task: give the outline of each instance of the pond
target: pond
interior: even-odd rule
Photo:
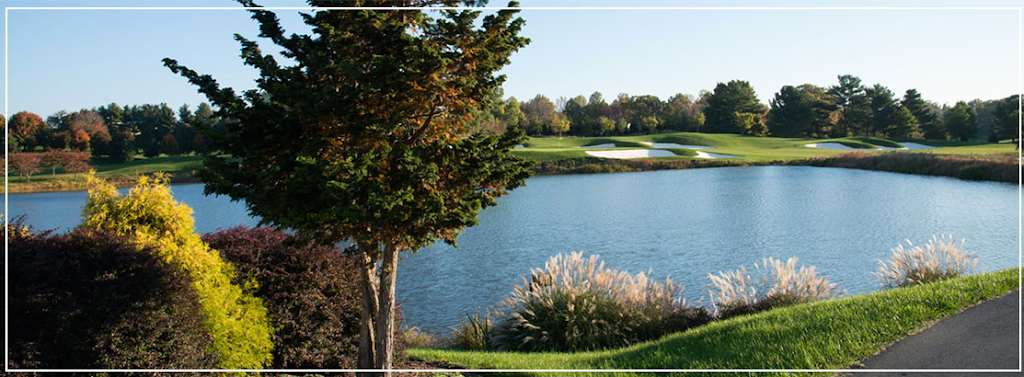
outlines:
[[[691,302],[709,303],[704,286],[708,274],[750,265],[770,256],[782,260],[796,255],[802,264],[813,265],[849,295],[867,292],[880,288],[871,273],[877,270],[876,259],[888,259],[891,249],[907,239],[921,245],[937,234],[965,239],[968,250],[979,255],[979,267],[993,271],[1018,265],[1018,185],[834,168],[764,166],[585,175],[537,176],[480,214],[480,225],[468,229],[459,239],[459,249],[440,244],[403,257],[399,270],[397,294],[404,311],[405,325],[442,333],[458,323],[458,315],[496,307],[521,276],[542,265],[552,255],[574,251],[600,255],[608,266],[635,272],[651,270],[655,277],[671,276],[673,280],[686,286],[685,294]],[[27,215],[27,223],[39,229],[76,227],[86,193],[9,194],[10,216]],[[201,184],[173,186],[175,197],[193,208],[199,233],[240,224],[253,225],[257,222],[246,215],[244,205],[222,197],[204,197]]]

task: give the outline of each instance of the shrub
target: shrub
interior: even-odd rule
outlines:
[[[769,258],[763,260],[762,264],[754,264],[755,273],[753,277],[744,266],[737,270],[708,275],[712,283],[707,286],[719,318],[726,318],[737,315],[754,313],[772,308],[815,301],[834,297],[838,294],[835,284],[829,282],[827,277],[818,277],[814,267],[801,266],[799,270],[796,269],[797,258],[793,257],[786,262]]]
[[[574,351],[618,347],[657,337],[665,333],[664,321],[684,306],[684,301],[678,297],[683,288],[668,279],[663,283],[653,282],[644,272],[632,276],[626,272],[607,268],[595,255],[585,260],[577,251],[567,256],[560,254],[548,259],[544,269],[534,269],[532,281],[528,282],[524,276],[502,306],[511,313],[494,330],[494,347],[500,349],[530,351]]]
[[[974,272],[978,261],[975,254],[966,251],[963,239],[958,245],[951,236],[938,238],[934,237],[924,246],[914,246],[908,238],[906,248],[901,244],[891,250],[893,254],[888,263],[878,260],[879,271],[872,274],[878,278],[884,287],[899,287],[925,283],[959,276]]]
[[[482,317],[478,312],[471,315],[460,315],[459,319],[460,323],[459,327],[453,329],[452,339],[449,345],[452,348],[472,350],[486,350],[491,342],[492,323],[491,313],[489,311]]]
[[[214,342],[204,328],[199,300],[185,273],[162,263],[153,248],[137,248],[125,237],[94,230],[75,230],[66,235],[34,234],[17,225],[11,228],[8,246],[10,264],[9,329],[11,366],[15,368],[94,368],[99,369],[122,368],[149,369],[184,368],[211,368],[217,366],[217,354],[208,351]]]
[[[248,277],[259,283],[254,292],[266,305],[276,330],[274,336],[274,368],[354,368],[357,354],[360,317],[360,300],[357,271],[354,259],[342,253],[335,246],[321,246],[299,241],[281,231],[265,227],[254,228],[236,227],[204,235],[203,240],[219,251],[223,258],[235,264],[239,273],[236,282],[243,284]]]
[[[119,195],[114,186],[90,174],[88,178],[89,194],[83,213],[83,227],[106,230],[125,236],[140,246],[153,248],[163,262],[185,271],[198,295],[204,317],[204,323],[213,340],[213,349],[219,357],[219,366],[228,369],[259,369],[270,363],[272,345],[271,328],[266,309],[260,299],[254,297],[240,286],[232,283],[236,269],[206,245],[195,232],[190,208],[174,201],[166,183],[166,176],[157,175],[152,179],[140,177],[137,185],[124,196]]]

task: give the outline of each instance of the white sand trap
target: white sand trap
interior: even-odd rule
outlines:
[[[825,143],[817,143],[805,144],[806,147],[827,149],[846,150],[857,150],[858,148],[851,147],[838,143],[827,142]]]
[[[639,142],[639,143],[650,146],[654,148],[672,148],[695,149],[714,149],[715,147],[695,145],[683,145],[675,143],[661,143],[643,142]]]
[[[582,146],[576,148],[614,148],[617,146],[613,143],[604,143],[606,144],[591,145],[587,146]]]
[[[525,148],[525,146],[521,144],[517,144],[519,145],[515,145],[514,148]]]
[[[666,150],[644,149],[632,149],[628,150],[596,151],[587,151],[586,154],[593,156],[602,158],[625,159],[643,158],[652,157],[661,157],[676,156],[676,154]]]
[[[877,145],[873,146],[877,149],[882,150],[906,150],[910,148],[905,147],[897,148],[893,147],[889,147]]]
[[[903,149],[932,149],[936,148],[936,147],[910,142],[903,142],[899,143],[902,144],[905,148]]]
[[[731,158],[742,157],[740,156],[723,154],[706,152],[700,151],[696,151],[696,158],[714,159],[725,158]]]

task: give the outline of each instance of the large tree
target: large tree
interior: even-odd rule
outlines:
[[[544,134],[550,127],[555,118],[555,104],[545,96],[539,94],[532,99],[522,103],[520,106],[521,110],[524,115],[526,123],[523,128],[531,134],[538,135]]]
[[[21,111],[13,115],[7,124],[8,128],[8,134],[25,150],[32,150],[39,144],[40,134],[48,131],[46,125],[40,116],[31,112]]]
[[[815,116],[813,99],[807,93],[796,87],[787,85],[782,87],[770,102],[771,109],[769,114],[768,129],[773,136],[790,137],[806,135],[811,129]]]
[[[920,93],[915,89],[908,89],[905,93],[901,103],[903,107],[909,110],[916,119],[925,138],[930,139],[946,139],[947,133],[941,118],[936,113],[933,107],[923,99]]]
[[[706,98],[706,105],[704,112],[707,132],[718,133],[757,134],[760,127],[756,127],[760,116],[768,109],[765,105],[760,103],[753,88],[747,81],[733,80],[727,83],[718,83],[713,93]]]
[[[944,116],[944,122],[950,135],[955,139],[963,141],[967,141],[975,136],[977,132],[976,115],[974,111],[967,103],[960,101],[946,112]]]
[[[244,63],[259,70],[258,88],[239,95],[229,88],[221,88],[210,75],[201,75],[167,58],[164,65],[199,87],[228,122],[222,132],[215,128],[199,129],[231,157],[209,156],[200,176],[206,183],[205,193],[228,194],[233,200],[244,200],[250,213],[261,218],[262,222],[294,230],[298,235],[327,244],[346,242],[360,262],[362,316],[358,368],[389,369],[392,363],[396,275],[400,251],[415,251],[440,239],[452,245],[464,227],[475,225],[480,209],[497,204],[495,199],[523,183],[529,172],[529,163],[511,155],[511,149],[526,138],[519,129],[500,135],[466,134],[466,126],[478,101],[505,79],[495,73],[509,62],[509,56],[529,42],[518,35],[524,23],[515,10],[502,10],[479,21],[480,11],[460,10],[419,11],[415,9],[318,11],[302,16],[315,35],[286,35],[274,13],[259,9],[250,10],[260,25],[260,37],[271,39],[295,65],[283,66],[272,55],[264,55],[255,42],[238,35]],[[349,1],[352,6],[397,7],[475,4],[479,1],[433,0]],[[337,5],[334,1],[310,0],[312,6]],[[256,6],[249,0],[240,1],[248,7]]]
[[[874,86],[865,89],[865,93],[870,100],[871,119],[870,126],[865,129],[864,134],[873,136],[885,135],[889,129],[893,128],[894,124],[897,107],[897,102],[892,91],[880,84],[875,84]]]
[[[996,105],[995,114],[995,120],[993,126],[993,133],[997,139],[1011,139],[1015,144],[1019,138],[1021,121],[1022,119],[1019,104],[1020,95],[1012,95],[1002,100]]]
[[[842,75],[838,77],[839,83],[829,88],[828,93],[834,98],[839,110],[839,118],[835,128],[833,128],[831,136],[842,137],[853,135],[863,135],[871,122],[872,114],[870,106],[870,99],[866,94],[860,78],[850,75]]]

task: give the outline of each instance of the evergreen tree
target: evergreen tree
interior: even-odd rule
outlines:
[[[707,99],[707,104],[704,109],[706,132],[717,133],[731,133],[740,134],[747,133],[751,129],[753,116],[759,117],[767,110],[766,106],[760,103],[752,86],[747,81],[733,80],[727,83],[718,83],[713,93]]]
[[[782,87],[770,102],[771,109],[769,113],[768,130],[774,136],[788,137],[805,136],[810,130],[815,117],[813,100],[809,95],[798,88],[787,85]]]
[[[952,108],[947,111],[944,117],[944,122],[950,134],[955,140],[966,141],[974,137],[977,133],[976,116],[975,112],[967,103],[960,101]]]
[[[452,245],[464,227],[475,225],[481,208],[496,205],[495,199],[521,184],[529,174],[528,163],[511,155],[511,148],[525,140],[523,133],[513,129],[501,136],[466,133],[471,114],[478,102],[505,79],[496,73],[509,62],[510,55],[529,42],[518,35],[524,23],[515,10],[501,10],[477,23],[480,11],[397,9],[321,11],[303,16],[315,35],[286,35],[274,13],[259,9],[250,10],[260,25],[260,36],[271,40],[295,66],[281,66],[273,56],[262,54],[256,42],[237,36],[245,64],[259,70],[258,88],[239,95],[229,88],[221,88],[211,76],[199,74],[167,58],[164,65],[188,79],[219,108],[220,117],[233,120],[222,130],[207,128],[201,130],[217,146],[232,157],[210,156],[200,174],[208,193],[226,194],[235,200],[245,200],[250,213],[277,227],[294,229],[299,236],[327,244],[351,242],[347,250],[359,260],[362,307],[358,369],[388,369],[392,366],[396,275],[400,251],[414,252],[440,239]],[[457,5],[453,0],[367,0],[346,3],[353,6],[396,7]],[[311,0],[311,6],[337,5],[332,1]],[[256,7],[251,1],[241,1],[248,7]]]
[[[870,99],[866,94],[860,78],[850,75],[840,75],[839,84],[829,88],[828,93],[834,98],[839,110],[839,119],[830,136],[837,137],[843,137],[853,135],[864,135],[872,116]]]

